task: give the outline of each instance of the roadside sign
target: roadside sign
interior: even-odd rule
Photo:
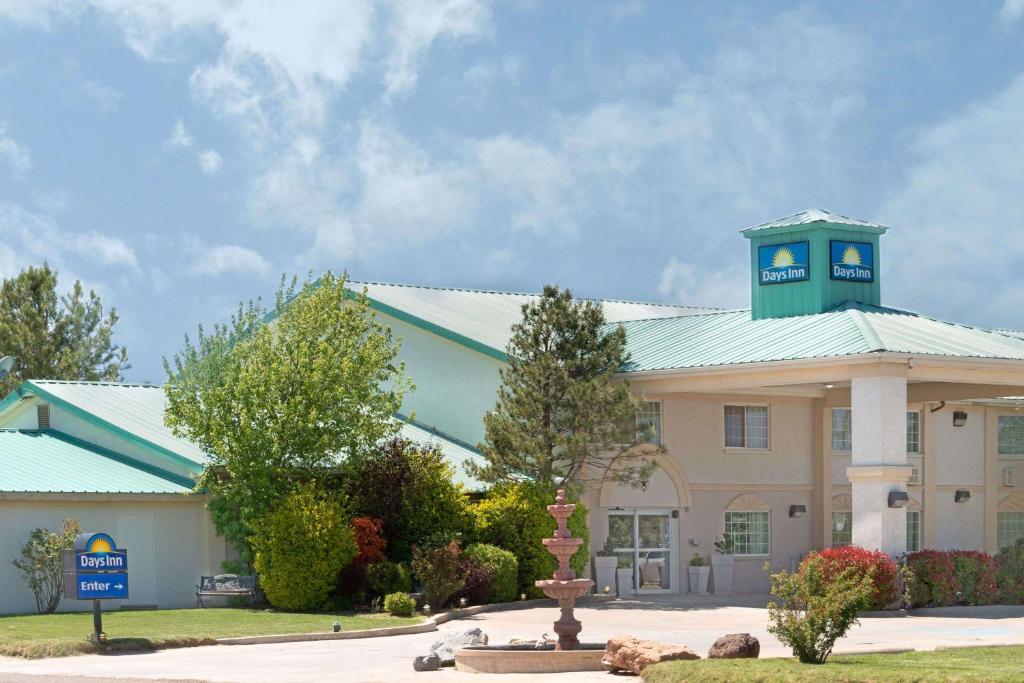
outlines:
[[[127,572],[79,572],[76,577],[76,585],[77,599],[82,600],[123,599],[129,598]]]

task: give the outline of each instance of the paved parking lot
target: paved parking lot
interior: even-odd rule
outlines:
[[[538,681],[537,676],[484,676],[444,670],[436,673],[413,673],[411,658],[427,651],[439,633],[357,640],[242,646],[214,646],[111,656],[96,655],[33,661],[0,657],[0,680],[37,680],[35,676],[75,676],[153,680],[182,679],[224,682],[261,681],[320,681],[329,680],[369,682],[416,681],[427,683],[439,681]],[[725,599],[658,598],[647,601],[618,601],[581,607],[576,611],[583,624],[582,640],[600,642],[613,635],[622,634],[687,645],[703,656],[716,638],[726,633],[749,632],[762,642],[762,656],[789,656],[789,650],[768,634],[764,596],[730,596]],[[837,653],[881,650],[891,648],[933,649],[939,646],[971,646],[999,644],[1024,644],[1024,608],[996,607],[936,612],[903,618],[867,618],[837,645]],[[487,613],[441,625],[444,633],[480,625],[494,643],[507,642],[512,636],[536,636],[552,632],[551,623],[558,617],[556,608],[535,608]],[[559,681],[609,681],[609,674],[595,672],[559,675]]]

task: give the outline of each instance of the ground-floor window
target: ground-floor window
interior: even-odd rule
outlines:
[[[1008,511],[1006,512],[998,512],[997,519],[997,545],[1000,549],[1015,543],[1017,539],[1024,537],[1024,511]]]
[[[832,516],[831,545],[834,547],[851,545],[852,541],[852,511],[833,511]]]
[[[771,551],[770,516],[770,511],[731,511],[725,513],[725,528],[733,544],[733,554],[738,556],[747,555],[770,555]]]
[[[915,552],[920,550],[920,511],[907,511],[906,516],[906,547],[908,552]]]

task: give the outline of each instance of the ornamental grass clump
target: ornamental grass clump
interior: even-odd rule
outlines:
[[[771,576],[771,592],[778,600],[769,603],[769,632],[790,647],[802,663],[820,664],[825,662],[837,641],[856,623],[858,614],[870,604],[874,589],[872,570],[863,575],[856,567],[850,567],[826,579],[825,561],[813,552],[794,573],[781,571]]]

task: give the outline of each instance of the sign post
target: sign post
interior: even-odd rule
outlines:
[[[65,551],[64,561],[65,569],[65,594],[80,600],[91,600],[93,604],[93,638],[97,643],[106,639],[102,626],[102,600],[128,598],[128,562],[126,549],[118,548],[110,535],[102,532],[79,533],[72,550]]]

